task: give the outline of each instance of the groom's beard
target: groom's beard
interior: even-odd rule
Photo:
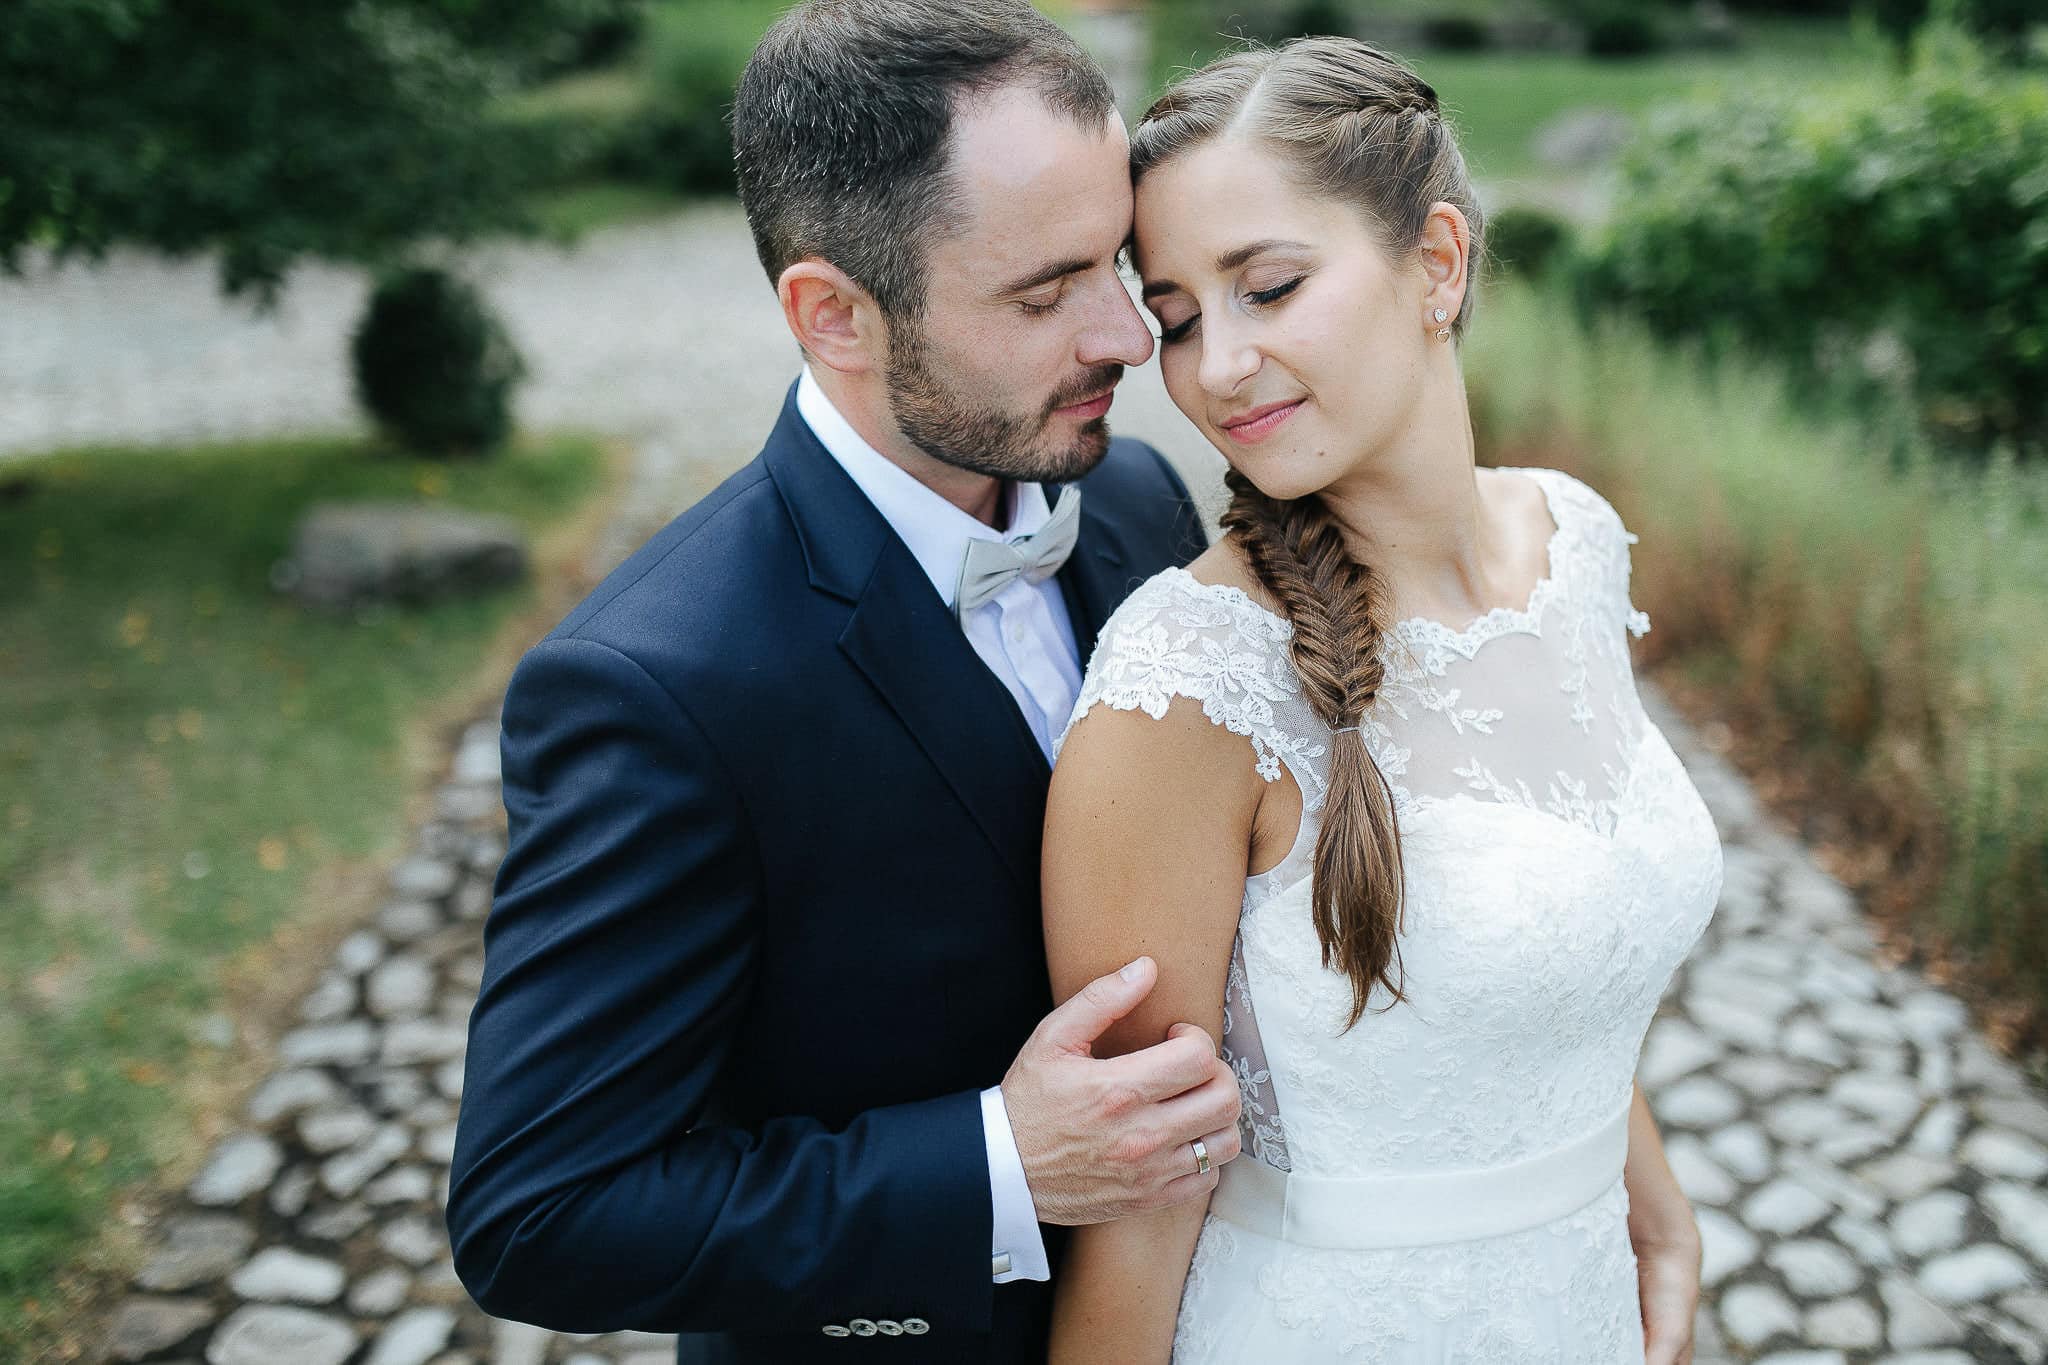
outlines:
[[[900,323],[893,331],[886,379],[895,422],[906,437],[924,453],[948,465],[1001,479],[1045,483],[1073,482],[1093,469],[1106,454],[1109,438],[1106,416],[1086,422],[1072,437],[1055,439],[1051,430],[1055,410],[1099,395],[1120,380],[1124,367],[1119,364],[1100,365],[1063,384],[1033,415],[1021,415],[965,402],[931,369],[929,343],[916,323]]]

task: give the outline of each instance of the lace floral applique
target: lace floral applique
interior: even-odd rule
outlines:
[[[1240,938],[1235,941],[1226,982],[1223,1037],[1218,1047],[1222,1058],[1236,1076],[1241,1099],[1239,1123],[1243,1154],[1281,1171],[1292,1170],[1271,1077],[1259,1041],[1251,991]]]
[[[1430,687],[1418,690],[1416,695],[1423,708],[1441,714],[1451,725],[1455,733],[1463,734],[1468,728],[1483,734],[1492,734],[1492,724],[1504,718],[1506,712],[1497,708],[1458,707],[1458,702],[1462,694],[1461,689],[1443,691]]]
[[[1097,703],[1162,719],[1175,696],[1197,701],[1210,721],[1251,740],[1257,773],[1268,782],[1279,780],[1284,765],[1301,787],[1307,812],[1319,809],[1325,796],[1321,761],[1328,752],[1301,691],[1286,650],[1292,626],[1260,607],[1238,589],[1200,583],[1184,570],[1170,569],[1147,581],[1120,607],[1105,626],[1068,723],[1068,730]],[[1065,731],[1054,744],[1057,757]]]

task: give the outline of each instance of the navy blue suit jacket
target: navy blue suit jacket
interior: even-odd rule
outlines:
[[[459,1277],[486,1311],[563,1330],[680,1331],[682,1361],[1043,1361],[1048,1287],[990,1282],[991,1198],[977,1092],[996,1083],[1051,1001],[1040,930],[1039,855],[1049,768],[1011,695],[978,657],[909,551],[796,413],[793,392],[762,454],[628,559],[523,660],[505,698],[502,747],[509,844],[486,929],[486,968],[474,1014],[447,1214]],[[1143,579],[1200,551],[1204,535],[1181,481],[1151,447],[1120,439],[1085,480],[1080,542],[1059,578],[1084,661],[1106,616]],[[918,1318],[925,1335],[831,1338],[824,1324]]]

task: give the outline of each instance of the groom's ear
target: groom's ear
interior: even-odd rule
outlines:
[[[839,267],[814,257],[787,266],[778,281],[778,295],[789,329],[808,355],[835,371],[850,374],[865,373],[879,367],[886,356],[886,334],[879,310],[871,295]]]

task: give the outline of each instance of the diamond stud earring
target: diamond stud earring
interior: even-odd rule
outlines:
[[[1440,324],[1444,323],[1448,317],[1447,311],[1443,307],[1438,307],[1433,310],[1433,320]]]

